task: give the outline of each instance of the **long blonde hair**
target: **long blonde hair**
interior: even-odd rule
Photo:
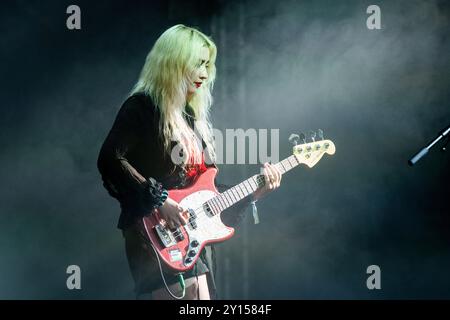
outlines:
[[[131,95],[138,92],[142,92],[151,97],[152,101],[159,110],[161,115],[159,124],[165,150],[170,153],[171,141],[176,141],[183,150],[184,159],[195,159],[195,163],[199,163],[201,156],[201,151],[193,136],[194,132],[188,125],[183,116],[183,112],[187,102],[188,85],[194,81],[191,77],[195,69],[199,67],[200,53],[203,46],[209,48],[210,58],[207,68],[208,77],[193,95],[189,102],[195,114],[195,128],[206,143],[211,160],[215,160],[214,142],[212,128],[209,116],[209,111],[213,101],[211,93],[213,89],[216,73],[215,63],[217,54],[217,47],[210,38],[197,29],[178,24],[166,30],[157,40],[148,55],[137,82],[131,91]]]

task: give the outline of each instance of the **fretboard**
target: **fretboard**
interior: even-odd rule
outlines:
[[[209,206],[211,210],[211,214],[215,215],[230,207],[239,201],[252,194],[260,188],[264,186],[265,182],[263,174],[253,175],[253,176],[234,186],[212,198],[206,202]],[[273,165],[283,174],[297,166],[299,163],[295,155],[291,155],[291,156]]]

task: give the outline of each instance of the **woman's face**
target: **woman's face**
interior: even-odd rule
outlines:
[[[208,78],[207,67],[209,64],[209,60],[210,56],[209,49],[206,47],[202,47],[200,55],[200,58],[197,64],[197,66],[193,73],[193,77],[192,75],[193,82],[189,84],[188,89],[188,99],[202,86],[204,81]]]

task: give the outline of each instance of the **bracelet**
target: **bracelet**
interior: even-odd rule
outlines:
[[[258,200],[253,197],[253,195],[252,194],[252,199],[251,203],[252,207],[252,213],[254,220],[254,224],[259,224],[259,222],[260,222],[258,213],[256,203]]]
[[[162,190],[160,198],[157,204],[157,207],[161,207],[164,203],[166,200],[168,196],[168,191],[164,189],[163,188],[163,192]]]

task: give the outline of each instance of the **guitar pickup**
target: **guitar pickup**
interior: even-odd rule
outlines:
[[[214,215],[211,208],[208,203],[205,202],[203,205],[203,209],[207,214],[208,216],[212,216]]]
[[[190,225],[192,229],[196,229],[197,227],[197,225],[195,219],[190,218],[189,221],[189,225]]]
[[[189,224],[192,229],[196,229],[197,227],[197,225],[196,220],[197,216],[194,210],[190,209],[189,210],[189,218],[188,222]]]

